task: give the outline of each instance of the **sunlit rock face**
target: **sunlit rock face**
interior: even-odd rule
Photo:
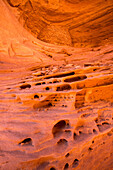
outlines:
[[[113,40],[113,1],[111,0],[98,0],[94,1],[90,0],[89,1],[85,0],[16,0],[8,0],[9,4],[13,7],[18,7],[20,14],[19,21],[24,22],[23,24],[26,29],[27,29],[38,38],[43,41],[55,44],[63,45],[63,44],[77,47],[92,46],[97,46],[112,42]]]
[[[64,1],[44,1],[4,0],[0,0],[0,91],[0,170],[67,170],[113,170],[113,53],[112,30],[112,1],[95,2],[77,1],[72,0]]]

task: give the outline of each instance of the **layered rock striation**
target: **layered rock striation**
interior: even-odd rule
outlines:
[[[93,46],[97,46],[112,42],[113,42],[113,4],[112,0],[106,0],[102,1],[102,0],[93,1],[81,0],[83,1],[77,0],[61,0],[63,1],[55,0],[56,1],[50,0],[42,0],[38,1],[34,0],[17,0],[19,1],[12,0],[8,0],[9,4],[13,7],[16,7],[19,11],[20,12],[19,16],[19,20],[24,26],[27,29],[40,40],[50,43],[62,45],[68,45],[76,47]]]
[[[0,170],[13,170],[17,169],[28,170],[52,170],[59,169],[64,170],[68,169],[87,170],[113,169],[113,59],[112,26],[111,15],[112,17],[112,1],[100,1],[92,2],[68,0],[68,1],[44,1],[4,0],[0,0],[0,9],[1,13],[0,18],[0,137]],[[80,34],[75,34],[79,37],[82,37],[82,41],[75,42],[74,35],[71,31],[75,31],[81,28]],[[24,26],[36,36],[40,37],[43,41],[34,37],[18,22],[17,18],[23,20]],[[70,46],[80,46],[84,44],[85,48],[75,48]],[[93,31],[85,33],[85,26]],[[64,45],[58,46],[54,44],[46,43],[44,41]],[[94,37],[89,41],[85,40],[92,35]],[[80,10],[80,14],[74,11]],[[98,23],[104,23],[98,27]],[[105,36],[109,39],[104,41]],[[35,20],[36,14],[38,19]],[[91,26],[97,26],[97,28]]]

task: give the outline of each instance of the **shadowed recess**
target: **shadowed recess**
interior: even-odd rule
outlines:
[[[51,75],[44,78],[46,79],[55,78],[59,78],[66,77],[72,75],[76,74],[74,73],[76,72],[70,72],[68,73],[60,73],[55,75]]]
[[[72,82],[86,79],[88,77],[85,75],[80,75],[82,76],[77,76],[69,78],[67,78],[63,81],[66,82]]]
[[[52,129],[52,133],[55,137],[56,135],[56,134],[62,131],[62,129],[66,128],[64,127],[69,127],[69,120],[61,120],[55,124]]]

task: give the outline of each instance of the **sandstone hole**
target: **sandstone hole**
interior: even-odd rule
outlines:
[[[53,81],[53,83],[59,83],[59,81]]]
[[[41,102],[35,103],[33,106],[34,109],[45,108],[51,107],[52,105],[52,103],[48,101],[43,101]]]
[[[71,133],[71,130],[65,130],[66,133]]]
[[[70,125],[67,123],[67,120],[63,120],[59,121],[56,125],[55,123],[54,127],[62,128],[66,126],[66,125]]]
[[[59,144],[67,144],[69,142],[65,139],[61,139],[56,143]]]
[[[75,74],[75,72],[72,72],[68,73],[64,73],[51,76],[46,77],[45,79],[56,78],[60,78],[73,75]]]
[[[93,129],[94,134],[96,131],[96,129]]]
[[[77,159],[76,158],[73,162],[72,166],[73,164],[73,168],[74,167],[78,166],[79,160]]]
[[[82,131],[79,131],[79,134],[82,134]]]
[[[67,120],[61,120],[55,124],[52,129],[52,133],[55,137],[56,133],[57,133],[61,131],[61,130],[67,126],[69,126],[69,121]]]
[[[74,132],[73,137],[75,141],[77,134]]]
[[[31,85],[29,84],[24,84],[20,86],[20,90],[21,89],[31,88]]]
[[[67,162],[64,167],[64,170],[66,170],[69,166],[69,164]]]
[[[48,105],[48,107],[52,106],[52,103],[49,102]]]
[[[101,124],[97,124],[97,127],[101,126]]]
[[[57,170],[53,167],[51,167],[50,170]]]
[[[22,83],[26,83],[26,81],[21,81],[23,82],[19,82]]]
[[[102,125],[109,125],[109,123],[107,122],[103,122]]]
[[[65,156],[65,157],[69,157],[70,154],[68,152]]]
[[[34,95],[34,98],[39,98],[39,96],[38,95]]]
[[[56,92],[57,91],[70,90],[71,88],[72,87],[68,84],[64,84],[64,85],[59,86],[56,88]]]
[[[87,149],[90,150],[90,151],[94,149],[90,147]]]
[[[62,107],[67,107],[67,105],[62,105]]]
[[[64,82],[72,82],[82,80],[86,79],[88,77],[85,75],[81,76],[79,76],[68,78],[65,79]]]
[[[41,85],[41,83],[37,83],[34,85],[38,86],[36,85]]]
[[[93,65],[89,63],[90,64],[86,63],[88,64],[84,64],[84,68],[85,67],[93,66]]]
[[[26,138],[20,142],[19,141],[19,145],[24,144],[31,144],[32,143],[32,139],[30,138]]]
[[[48,90],[51,88],[47,87],[44,89]]]
[[[98,123],[98,118],[97,119],[96,117],[95,122]]]

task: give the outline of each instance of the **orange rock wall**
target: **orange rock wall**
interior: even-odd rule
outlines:
[[[89,1],[85,0],[79,1],[81,0],[61,0],[63,1],[57,0],[22,0],[17,0],[19,1],[13,0],[7,0],[12,7],[16,7],[19,11],[20,12],[19,16],[19,20],[24,26],[27,29],[34,35],[39,38],[39,39],[50,43],[64,45],[62,44],[78,47],[88,46],[92,47],[93,46],[97,46],[110,43],[111,42],[113,42],[113,1],[111,0],[98,0],[94,1],[90,0]]]
[[[113,168],[113,43],[109,44],[112,40],[112,1],[87,1],[83,0],[79,1],[70,0],[66,1],[39,0],[0,0],[0,9],[1,13],[0,18],[0,170],[13,170],[17,169],[22,170],[74,170],[72,169],[81,170],[112,170]],[[46,43],[32,36],[27,30],[23,28],[22,23],[28,29],[36,36],[45,41],[58,44],[63,44],[88,47],[83,48],[76,48],[68,46],[59,46],[52,44]],[[88,46],[96,46],[100,44],[104,46],[89,48]],[[18,22],[17,18],[21,21],[22,25]],[[85,31],[85,27],[90,31]]]

